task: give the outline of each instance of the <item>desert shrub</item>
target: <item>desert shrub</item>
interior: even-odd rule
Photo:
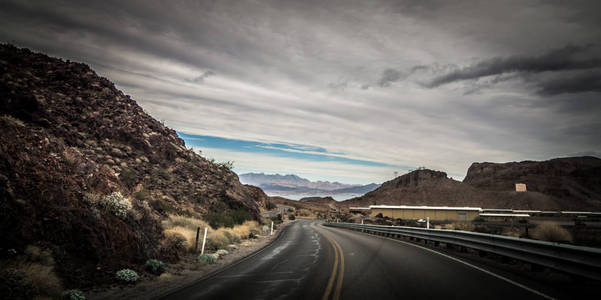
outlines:
[[[166,267],[164,263],[162,261],[154,259],[150,259],[146,261],[145,265],[145,269],[150,272],[154,274],[159,275],[166,271]]]
[[[78,160],[75,154],[69,151],[65,151],[64,153],[63,151],[63,161],[66,165],[70,167],[74,167],[77,164]]]
[[[19,265],[18,268],[24,275],[25,280],[37,291],[42,295],[55,296],[60,296],[62,289],[62,284],[55,271],[53,266],[43,265],[36,262],[26,262]]]
[[[248,220],[252,220],[250,213],[245,209],[239,208],[241,209],[229,210],[222,213],[208,212],[204,217],[211,227],[215,228],[224,227],[233,227],[237,224],[241,224]]]
[[[137,191],[133,194],[135,199],[140,200],[138,201],[143,201],[148,199],[149,197],[150,199],[150,193],[146,190],[142,189],[138,191]]]
[[[10,115],[4,115],[0,116],[0,121],[6,125],[6,126],[19,127],[23,127],[25,126],[24,122]]]
[[[65,300],[85,300],[85,296],[83,292],[79,290],[75,289],[71,289],[71,290],[64,291],[62,294],[62,299]]]
[[[48,250],[43,250],[36,246],[32,245],[28,245],[25,250],[24,253],[28,261],[33,262],[38,262],[43,265],[48,266],[54,266],[55,262],[51,252]]]
[[[160,248],[162,256],[163,257],[172,261],[176,261],[184,254],[188,247],[188,243],[186,238],[181,234],[177,232],[165,232],[165,237],[161,244],[161,248]]]
[[[227,227],[232,227],[234,226],[234,222],[233,218],[229,215],[224,213],[218,213],[208,212],[204,217],[205,221],[206,219],[212,228]]]
[[[219,229],[222,230],[228,241],[228,244],[237,243],[238,243],[241,241],[241,237],[235,232],[233,230],[223,229]]]
[[[98,194],[94,193],[85,192],[83,196],[83,201],[90,206],[98,206],[102,200],[102,196]]]
[[[245,221],[243,224],[234,226],[232,230],[236,233],[242,238],[249,238],[261,233],[261,230],[258,223],[255,221]]]
[[[242,209],[236,209],[238,210],[234,210],[230,213],[233,219],[235,224],[241,224],[248,220],[251,220],[251,216],[248,210]]]
[[[220,229],[220,230],[213,231],[208,234],[206,247],[210,249],[216,249],[223,248],[230,244],[231,244],[230,240],[226,234],[224,229]]]
[[[170,228],[178,226],[186,228],[196,230],[199,226],[202,230],[209,225],[207,223],[200,219],[190,217],[174,215],[170,215],[163,223],[163,228]]]
[[[185,248],[186,249],[192,245],[193,245],[195,241],[196,231],[180,226],[175,226],[164,231],[165,236],[172,236],[181,241],[181,247]]]
[[[216,251],[216,254],[220,256],[223,256],[229,254],[229,251],[228,251],[224,249],[220,249]]]
[[[158,200],[151,201],[150,204],[152,208],[159,212],[164,213],[171,214],[177,212],[177,210],[169,201],[160,199],[156,199]]]
[[[102,198],[100,206],[109,212],[120,218],[124,219],[127,215],[132,206],[131,202],[126,198],[119,192],[113,192],[113,193]]]
[[[217,263],[217,259],[215,256],[208,254],[200,254],[198,257],[198,262],[202,264],[213,264]]]
[[[127,168],[123,168],[123,169],[119,175],[119,178],[121,181],[123,183],[129,188],[133,187],[137,182],[138,180],[138,176],[131,170]]]
[[[569,231],[568,231],[559,225],[555,223],[550,222],[546,222],[541,224],[534,228],[532,232],[532,237],[539,240],[554,242],[572,242],[573,240],[572,236]]]
[[[297,217],[293,214],[289,214],[288,218],[290,219],[288,220],[295,220],[296,218]]]
[[[134,283],[139,279],[139,275],[134,270],[128,269],[124,269],[117,271],[115,276],[117,280],[128,283]]]
[[[267,210],[271,210],[277,208],[277,206],[273,203],[269,201],[267,201],[266,204],[266,208]]]
[[[218,165],[227,169],[230,170],[232,169],[234,165],[234,161],[228,161],[224,162],[218,163]]]
[[[283,222],[282,216],[283,215],[279,214],[275,217],[268,218],[270,219],[270,220],[274,222],[274,224],[279,224]]]
[[[474,231],[475,228],[474,224],[473,224],[469,222],[456,222],[452,224],[452,228],[455,230],[468,231]]]

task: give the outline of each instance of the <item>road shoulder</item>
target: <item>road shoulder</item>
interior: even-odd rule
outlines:
[[[198,254],[189,254],[177,263],[173,264],[168,264],[168,271],[160,276],[148,277],[143,281],[133,286],[114,285],[107,288],[90,291],[86,299],[96,300],[105,299],[130,299],[134,300],[151,299],[157,299],[169,293],[190,285],[225,269],[254,254],[268,246],[279,237],[285,227],[289,226],[292,222],[287,222],[280,225],[278,230],[272,236],[268,235],[259,237],[258,239],[246,240],[239,244],[237,249],[232,251],[218,260],[217,264],[200,266],[196,261]]]

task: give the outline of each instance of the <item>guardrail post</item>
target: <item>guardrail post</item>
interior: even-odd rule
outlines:
[[[203,240],[201,251],[201,254],[204,254],[205,245],[206,243],[206,239],[207,235],[208,227],[205,227],[204,235]]]
[[[198,244],[199,238],[200,227],[197,227],[196,237],[195,241],[195,245],[194,252],[197,253]]]

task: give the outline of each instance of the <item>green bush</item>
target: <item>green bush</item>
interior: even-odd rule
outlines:
[[[271,210],[277,208],[277,206],[273,203],[269,201],[267,201],[266,204],[266,208],[267,210]]]
[[[83,292],[79,290],[75,289],[71,289],[73,290],[68,290],[63,292],[62,295],[62,299],[67,300],[85,300],[85,296]]]
[[[213,264],[217,263],[217,259],[215,256],[208,254],[200,254],[198,258],[198,261],[203,264]]]
[[[241,224],[248,220],[252,219],[250,214],[247,210],[239,208],[241,209],[231,210],[226,211],[223,213],[217,213],[211,212],[206,214],[203,219],[208,222],[210,226],[214,228],[225,227],[233,227],[238,224]]]
[[[295,220],[296,218],[297,217],[293,214],[289,214],[288,218],[290,219],[288,220]]]
[[[139,275],[133,270],[129,269],[123,269],[117,272],[116,273],[116,279],[123,282],[130,283],[134,283],[139,279]]]
[[[145,265],[145,269],[154,274],[159,275],[165,272],[166,271],[166,267],[164,263],[162,261],[154,259],[150,259],[146,261]]]

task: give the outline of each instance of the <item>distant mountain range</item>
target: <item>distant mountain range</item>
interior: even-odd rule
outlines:
[[[248,173],[239,175],[240,181],[245,184],[257,186],[264,190],[267,195],[274,196],[282,196],[297,200],[304,197],[323,196],[331,196],[336,200],[346,199],[362,195],[378,188],[381,185],[373,183],[366,185],[343,184],[338,182],[320,181],[313,181],[291,174],[286,175],[257,173]]]

